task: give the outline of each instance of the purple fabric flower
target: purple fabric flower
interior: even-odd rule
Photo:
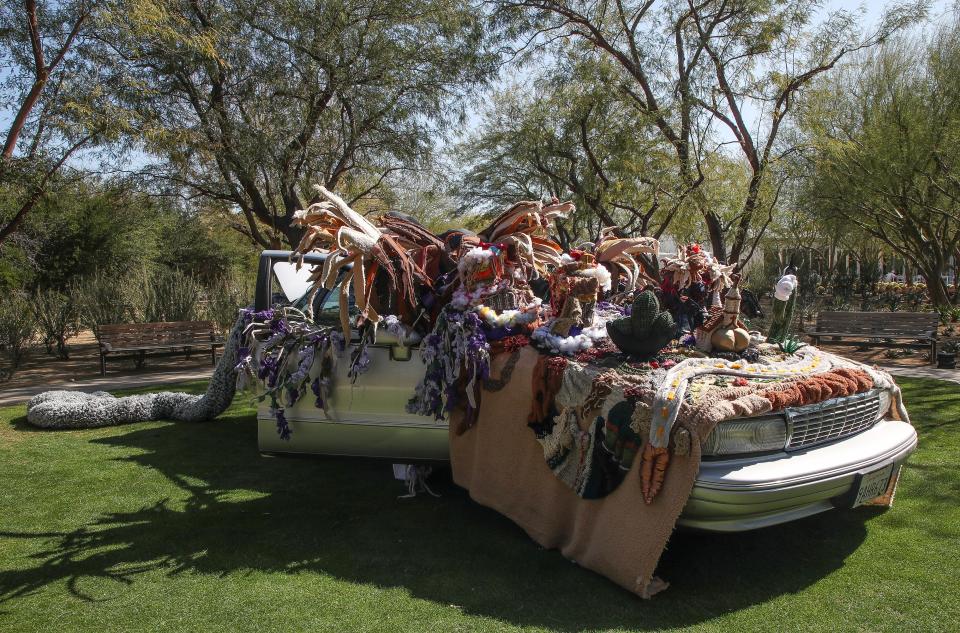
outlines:
[[[327,401],[330,395],[332,380],[328,377],[319,377],[315,379],[311,385],[311,390],[316,397],[315,402],[315,407],[325,410]]]
[[[301,395],[299,391],[296,387],[289,387],[288,390],[288,406],[294,406],[299,399]]]
[[[278,435],[282,440],[289,441],[292,432],[287,421],[283,408],[273,408],[272,411],[276,418],[276,423]]]
[[[344,335],[338,331],[335,330],[330,332],[329,339],[335,350],[340,354],[344,353],[346,346],[346,341]]]
[[[459,386],[461,377],[465,377],[468,384],[476,385],[479,381],[489,376],[489,365],[490,351],[484,323],[474,311],[461,312],[448,306],[441,312],[433,331],[424,340],[421,347],[421,358],[427,366],[423,379],[418,383],[415,393],[407,405],[408,412],[434,416],[437,420],[443,419],[447,411],[451,410],[462,397]]]
[[[269,320],[271,330],[276,333],[289,333],[290,329],[286,319],[284,319],[282,315],[276,315],[276,317]]]
[[[245,332],[244,351],[247,355],[238,366],[249,372],[251,368],[250,348],[256,343],[259,363],[253,370],[267,389],[260,399],[270,398],[271,410],[276,412],[278,433],[284,440],[289,438],[291,431],[282,406],[293,406],[311,389],[316,397],[317,406],[323,408],[329,398],[331,373],[334,365],[331,352],[338,350],[342,353],[345,343],[343,336],[329,327],[320,327],[293,311],[279,310],[243,311],[242,319],[251,321]],[[320,375],[312,384],[310,374],[315,365],[319,365]]]
[[[371,360],[366,346],[364,345],[355,356],[348,374],[349,377],[355,380],[359,375],[368,372]]]
[[[308,344],[300,349],[297,369],[290,377],[289,381],[296,384],[301,383],[307,379],[310,370],[314,362],[316,349],[312,344]]]
[[[276,358],[271,356],[264,356],[260,363],[260,367],[257,374],[259,379],[266,381],[268,387],[273,388],[276,386],[278,376],[277,375],[279,368],[278,362]]]

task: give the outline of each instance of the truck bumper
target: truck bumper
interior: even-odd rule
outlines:
[[[917,446],[917,433],[910,424],[892,420],[882,420],[868,430],[843,440],[797,452],[781,453],[759,458],[702,462],[691,496],[678,522],[681,526],[708,531],[733,532],[750,530],[787,522],[839,507],[851,507],[862,476],[892,466],[892,475],[897,476],[900,467]]]

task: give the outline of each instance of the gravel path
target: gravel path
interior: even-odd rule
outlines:
[[[880,367],[894,376],[899,376],[921,378],[942,380],[960,383],[960,370],[948,369],[941,369],[929,366],[905,367],[901,366]]]
[[[21,387],[6,388],[0,387],[0,405],[9,405],[25,402],[38,393],[53,390],[109,391],[166,385],[210,378],[214,369],[208,366],[200,369],[192,368],[188,370],[148,374],[134,374],[119,376],[110,376],[76,380],[53,381]]]

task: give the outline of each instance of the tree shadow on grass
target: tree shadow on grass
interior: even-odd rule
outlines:
[[[658,572],[674,584],[667,592],[646,603],[598,575],[571,564],[554,551],[542,550],[506,518],[473,502],[443,474],[433,483],[442,496],[397,500],[403,488],[390,478],[390,464],[371,460],[262,458],[256,451],[256,425],[250,415],[226,415],[213,424],[168,424],[116,433],[90,442],[128,450],[122,460],[160,473],[176,485],[176,495],[152,500],[137,511],[109,513],[75,531],[55,534],[2,532],[0,536],[40,540],[45,548],[33,556],[33,568],[0,571],[0,603],[63,581],[78,599],[97,600],[111,597],[82,593],[81,580],[103,578],[131,584],[143,572],[210,574],[226,577],[251,571],[321,573],[352,582],[406,588],[414,597],[458,607],[465,613],[513,623],[569,631],[617,627],[651,629],[693,624],[803,589],[837,569],[865,538],[864,519],[875,512],[832,513],[752,533],[726,535],[675,533]]]

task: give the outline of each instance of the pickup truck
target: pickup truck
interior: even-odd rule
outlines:
[[[854,508],[880,496],[895,483],[902,465],[917,446],[917,435],[911,424],[888,418],[892,394],[880,388],[868,392],[758,416],[721,422],[705,441],[696,484],[677,524],[688,528],[725,532],[744,531],[784,523],[836,508]],[[370,369],[353,382],[347,377],[348,363],[339,363],[327,414],[305,398],[284,412],[292,433],[288,440],[278,437],[275,418],[267,402],[258,408],[258,442],[261,453],[357,456],[383,458],[398,462],[449,461],[447,423],[407,412],[405,407],[424,371],[416,335],[403,337],[381,329],[374,344],[369,346]],[[323,264],[323,254],[307,254],[300,269],[290,262],[289,251],[264,251],[260,257],[255,304],[256,311],[283,304],[305,307],[310,285],[308,278],[313,265]],[[319,324],[339,324],[339,290],[321,291],[314,297],[314,317]]]

